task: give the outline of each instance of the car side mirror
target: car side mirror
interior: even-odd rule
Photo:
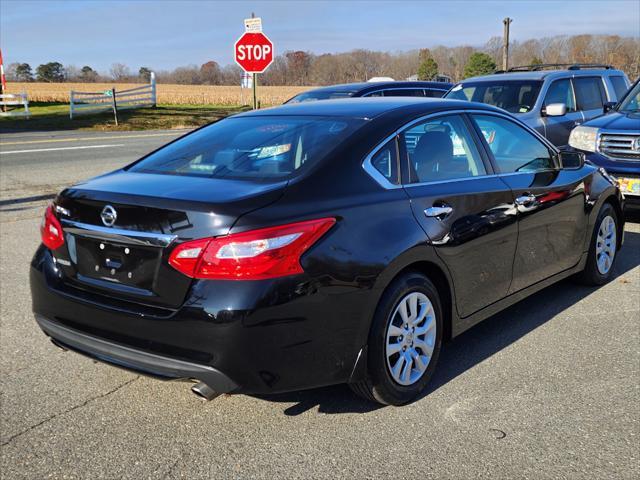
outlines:
[[[559,155],[560,162],[563,169],[572,170],[577,170],[583,167],[585,162],[585,155],[583,152],[573,151],[561,151]]]
[[[605,102],[603,106],[603,113],[607,113],[615,108],[617,104],[616,102]]]
[[[567,108],[566,104],[562,103],[555,103],[545,106],[545,115],[551,117],[560,116],[564,116],[567,112]]]

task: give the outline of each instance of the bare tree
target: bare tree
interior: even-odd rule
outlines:
[[[110,69],[110,74],[113,79],[118,82],[124,81],[128,80],[131,75],[131,71],[127,65],[120,63],[113,63]]]
[[[200,84],[201,82],[200,69],[195,65],[191,65],[189,66],[176,68],[172,75],[173,79],[172,83],[183,84]]]
[[[67,65],[64,67],[65,75],[65,81],[70,82],[74,82],[79,80],[81,76],[81,73],[79,69],[74,65]]]
[[[213,85],[217,85],[221,83],[222,77],[222,73],[220,68],[217,62],[213,61],[209,61],[200,66],[200,81],[205,84]]]
[[[484,45],[447,47],[440,45],[426,49],[392,53],[359,49],[341,53],[328,53],[317,55],[301,50],[290,51],[276,57],[268,70],[259,76],[259,83],[263,85],[326,85],[361,81],[365,81],[375,76],[388,76],[400,80],[414,76],[426,58],[432,58],[437,65],[439,73],[450,76],[454,81],[461,80],[470,57],[475,52],[481,52],[490,56],[496,64],[501,64],[502,46],[502,37],[492,37]],[[631,79],[637,78],[640,73],[640,38],[614,35],[578,35],[540,38],[512,42],[510,49],[511,64],[515,66],[536,63],[566,63],[581,62],[610,64],[626,72]],[[171,71],[157,72],[157,80],[162,83],[239,85],[243,69],[233,63],[221,68],[215,61],[208,61],[199,67],[195,65],[182,66]],[[116,62],[110,70],[111,76],[116,81],[139,81],[139,76],[132,76],[128,66]],[[95,81],[98,76],[95,71],[85,72],[85,66],[80,74],[75,67],[69,66],[65,69],[68,77],[77,77],[82,81]],[[7,72],[10,79],[20,77],[10,67]]]

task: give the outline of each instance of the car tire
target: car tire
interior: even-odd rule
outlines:
[[[605,203],[602,207],[598,215],[591,238],[587,259],[584,270],[575,277],[579,282],[586,285],[595,286],[603,285],[611,279],[613,273],[615,261],[617,257],[618,235],[618,229],[619,221],[617,213],[613,206],[609,203]]]
[[[416,272],[408,272],[395,279],[385,291],[379,303],[374,316],[368,339],[367,374],[366,380],[351,384],[352,391],[364,398],[385,405],[402,405],[410,402],[422,393],[433,375],[441,348],[443,329],[443,312],[438,292],[432,282],[423,274]]]

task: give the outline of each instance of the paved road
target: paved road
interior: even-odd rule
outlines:
[[[225,396],[207,404],[196,398],[184,383],[164,383],[112,368],[54,348],[37,328],[31,315],[27,273],[28,263],[38,243],[38,224],[43,204],[21,203],[25,211],[0,211],[0,296],[1,318],[0,354],[2,395],[0,441],[2,478],[288,478],[573,478],[636,478],[640,465],[640,223],[628,223],[625,247],[618,258],[615,280],[600,289],[581,287],[566,281],[545,290],[477,326],[446,346],[429,394],[413,404],[402,408],[379,408],[361,401],[344,386],[267,397]],[[105,171],[129,160],[114,148],[111,157],[97,148],[82,160],[67,160],[66,173],[70,179],[101,172],[92,155],[119,159],[104,163]],[[123,139],[114,142],[127,142],[127,151],[141,152],[172,137]],[[1,155],[3,174],[16,175],[20,162],[10,155]],[[51,168],[48,160],[33,158],[32,181],[43,182],[42,168]]]
[[[119,168],[185,133],[186,129],[148,132],[56,132],[0,134],[0,205],[14,202],[23,203],[28,197],[55,193],[71,183]]]

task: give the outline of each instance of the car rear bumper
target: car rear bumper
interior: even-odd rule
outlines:
[[[71,329],[44,317],[36,314],[35,317],[38,324],[45,334],[49,336],[55,344],[62,348],[72,350],[101,361],[157,378],[168,380],[177,379],[190,379],[197,380],[206,384],[217,393],[229,393],[238,389],[238,385],[223,373],[209,366],[188,362],[154,354],[121,345]]]
[[[76,288],[66,283],[49,250],[41,246],[32,260],[30,271],[32,307],[39,325],[57,344],[109,363],[161,378],[185,378],[201,380],[218,393],[277,393],[346,382],[350,379],[360,350],[366,341],[363,306],[371,295],[370,290],[359,288],[342,289],[335,295],[306,278],[285,277],[271,281],[241,282],[195,281],[181,307],[173,310],[141,305],[97,294],[90,289]]]

